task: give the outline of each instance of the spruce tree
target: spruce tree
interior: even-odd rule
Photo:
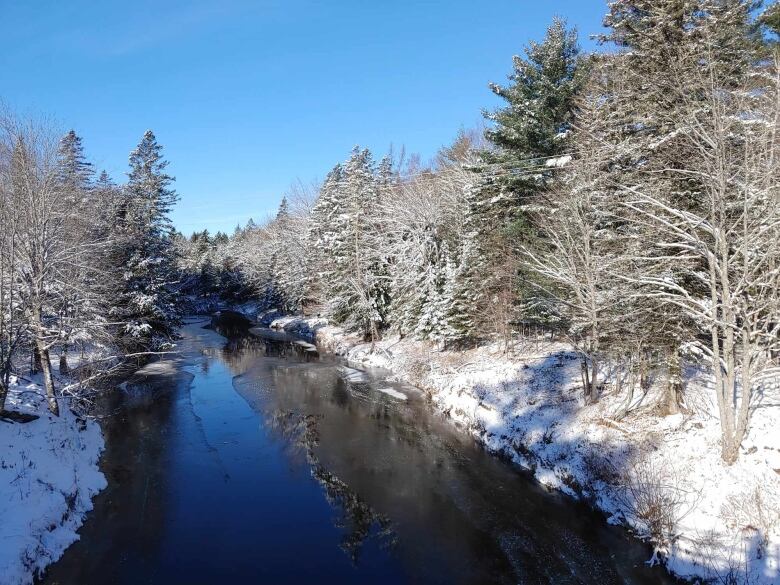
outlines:
[[[532,200],[547,189],[560,165],[564,164],[576,97],[583,77],[576,31],[568,29],[564,20],[556,19],[548,29],[543,42],[530,44],[524,57],[515,56],[513,71],[506,86],[491,84],[492,91],[506,102],[506,107],[485,114],[492,125],[485,135],[495,147],[482,153],[482,164],[477,166],[477,180],[469,196],[466,223],[466,238],[470,240],[470,253],[465,259],[469,264],[463,267],[460,277],[468,279],[460,287],[470,288],[473,299],[470,317],[461,320],[461,325],[470,322],[476,324],[478,315],[520,294],[521,281],[516,260],[518,248],[535,237],[534,230],[523,210]]]
[[[447,301],[447,307],[444,319],[446,336],[443,340],[445,344],[451,342],[459,343],[474,337],[478,324],[475,320],[475,308],[477,296],[471,285],[476,277],[474,269],[478,264],[478,260],[474,245],[474,239],[466,237],[461,243],[459,256],[456,260],[452,254],[448,259],[444,296]]]
[[[601,42],[614,44],[622,50],[620,61],[624,69],[621,73],[629,79],[632,121],[634,133],[644,137],[672,132],[680,101],[675,91],[670,91],[686,84],[690,78],[692,68],[711,67],[716,77],[737,79],[748,70],[756,56],[759,28],[752,16],[761,4],[760,0],[617,0],[611,3],[603,24],[610,31],[600,37]]]
[[[545,158],[560,156],[566,152],[568,135],[573,118],[573,103],[581,86],[583,76],[580,70],[581,60],[576,31],[567,27],[565,21],[556,18],[548,29],[542,43],[531,42],[527,49],[525,58],[515,56],[513,63],[514,69],[506,86],[491,83],[490,90],[507,103],[505,107],[484,114],[494,125],[486,131],[486,138],[498,148],[484,152],[485,161],[499,169],[497,182],[518,197],[538,192],[539,183],[550,179],[551,173],[545,170]]]
[[[343,181],[343,170],[341,164],[337,164],[328,174],[320,188],[316,202],[312,210],[309,234],[309,238],[313,248],[313,264],[317,267],[308,284],[309,293],[320,307],[324,308],[328,301],[332,283],[339,277],[336,271],[334,248],[335,237],[334,218],[341,213],[341,202],[337,195],[339,187]]]
[[[761,15],[759,22],[764,28],[767,42],[772,45],[776,45],[780,39],[780,4],[776,0],[771,3]]]
[[[334,320],[375,339],[386,324],[386,318],[389,308],[389,294],[385,262],[379,244],[381,226],[378,219],[381,190],[376,168],[370,151],[356,147],[347,161],[333,169],[323,184],[318,201],[314,208],[312,233],[323,256],[323,269],[319,274],[323,298],[327,301],[328,311]]]
[[[723,436],[723,458],[733,462],[747,425],[751,382],[737,392],[737,370],[749,378],[759,360],[751,361],[750,326],[762,321],[740,317],[737,288],[767,275],[767,270],[750,271],[750,262],[759,257],[771,257],[771,245],[759,254],[748,252],[764,232],[745,229],[772,215],[768,210],[762,217],[763,193],[752,182],[772,175],[761,167],[762,159],[753,152],[762,151],[755,139],[766,126],[752,123],[767,118],[766,99],[774,90],[766,74],[765,48],[755,16],[760,3],[748,0],[619,0],[612,2],[604,23],[612,30],[603,38],[625,49],[613,59],[608,77],[621,80],[621,87],[606,96],[615,106],[622,136],[601,168],[608,170],[606,182],[615,187],[613,210],[620,210],[625,226],[616,226],[641,246],[620,276],[640,284],[631,292],[642,321],[637,329],[653,331],[653,347],[660,350],[672,370],[663,407],[666,412],[676,411],[680,395],[679,348],[683,340],[712,341],[703,354],[712,356]],[[763,293],[777,290],[757,285],[750,293],[750,312],[766,298]],[[743,336],[744,345],[734,351],[733,338]]]
[[[270,308],[274,308],[286,311],[294,311],[298,309],[297,295],[288,276],[292,266],[294,250],[291,250],[287,242],[291,224],[289,205],[286,197],[283,197],[272,225],[269,227],[271,244],[270,256],[267,275],[263,294],[264,304]]]
[[[86,158],[81,138],[71,129],[60,140],[57,153],[57,178],[63,204],[63,212],[59,218],[65,244],[69,246],[76,246],[84,240],[92,241],[96,254],[88,266],[75,263],[65,266],[69,283],[78,283],[78,286],[63,286],[53,295],[56,301],[49,311],[57,315],[56,327],[59,331],[60,373],[68,373],[68,350],[76,339],[96,341],[95,335],[101,328],[96,325],[104,319],[103,304],[107,297],[98,293],[108,291],[107,285],[111,280],[109,273],[112,268],[105,257],[99,253],[108,247],[110,235],[102,205],[93,195],[94,168]]]
[[[89,188],[94,177],[94,167],[86,158],[81,138],[71,129],[61,139],[58,149],[58,159],[60,170],[60,179],[64,187],[70,191],[77,191],[86,192]]]
[[[175,255],[172,241],[173,229],[169,214],[178,199],[176,192],[170,187],[174,179],[165,172],[168,163],[163,159],[162,150],[152,131],[147,131],[136,149],[131,153],[129,179],[124,191],[124,199],[121,211],[120,226],[125,243],[124,278],[125,284],[123,298],[122,316],[130,343],[152,348],[160,348],[172,337],[180,318],[176,303],[174,259]]]
[[[617,105],[615,133],[619,133],[620,151],[610,165],[612,180],[627,185],[652,184],[666,192],[674,205],[693,210],[702,204],[702,186],[690,177],[683,178],[682,170],[690,166],[699,153],[688,149],[686,112],[690,109],[690,98],[700,101],[702,109],[711,107],[708,93],[743,88],[760,57],[759,29],[753,15],[761,4],[755,0],[617,0],[611,4],[603,23],[610,31],[601,37],[602,42],[612,43],[622,50],[615,58],[603,61],[603,75],[621,80],[621,87],[613,89],[609,99]],[[695,81],[703,75],[709,77],[713,86],[708,88],[695,87]],[[677,90],[691,86],[691,91],[684,94]]]

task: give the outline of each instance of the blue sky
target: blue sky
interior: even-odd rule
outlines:
[[[147,128],[152,128],[163,145],[181,199],[172,219],[186,233],[203,228],[229,230],[250,217],[260,219],[273,211],[291,182],[319,179],[356,144],[370,147],[379,158],[391,145],[429,158],[461,128],[481,123],[481,110],[498,104],[486,86],[489,81],[503,82],[511,68],[511,59],[530,39],[540,39],[554,14],[562,15],[579,28],[584,48],[594,47],[587,35],[599,31],[605,0],[392,0],[226,0],[206,2],[158,1],[110,2],[0,0],[0,98],[19,114],[52,117],[62,129],[73,128],[83,137],[89,158],[119,181],[124,181],[128,154]]]

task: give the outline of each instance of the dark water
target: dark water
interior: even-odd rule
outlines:
[[[80,532],[81,537],[49,571],[42,583],[68,585],[117,584],[308,583],[436,583],[459,584],[518,583],[658,584],[672,582],[661,569],[644,565],[651,552],[581,505],[545,491],[512,467],[484,453],[471,440],[434,413],[415,390],[385,381],[382,372],[355,373],[341,369],[341,363],[280,339],[260,339],[232,333],[229,341],[199,322],[184,327],[180,359],[150,366],[148,376],[136,378],[133,392],[114,395],[118,414],[105,420],[106,451],[102,462],[109,484]],[[392,388],[409,396],[405,402],[378,389]]]

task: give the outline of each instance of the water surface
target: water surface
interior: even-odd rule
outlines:
[[[179,358],[151,365],[121,393],[113,393],[110,407],[118,413],[103,421],[107,447],[102,464],[110,486],[98,497],[77,541],[41,582],[52,585],[263,583],[433,583],[462,584],[513,583],[661,584],[673,582],[661,569],[646,566],[651,551],[582,505],[546,491],[513,467],[483,452],[472,439],[435,413],[416,389],[388,381],[386,372],[345,368],[345,363],[279,336],[256,337],[240,329],[222,327],[226,337],[204,327],[209,321],[195,320],[184,327]]]

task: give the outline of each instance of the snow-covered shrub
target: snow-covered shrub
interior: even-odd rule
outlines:
[[[658,462],[646,457],[640,457],[629,464],[626,470],[619,474],[619,483],[617,487],[617,499],[629,525],[637,532],[639,537],[649,540],[655,547],[653,562],[657,561],[658,554],[666,554],[670,546],[678,539],[678,524],[693,508],[688,492],[682,487],[684,483],[670,464]]]
[[[620,480],[620,476],[615,466],[609,458],[594,450],[590,450],[583,454],[582,458],[583,464],[583,468],[589,483],[594,486],[597,482],[607,485],[617,485]]]
[[[702,568],[699,572],[708,576],[707,582],[718,583],[724,585],[755,585],[756,580],[751,567],[749,547],[743,538],[739,535],[729,538],[719,531],[707,531],[694,540],[694,556]]]
[[[430,361],[423,355],[411,355],[407,360],[405,366],[406,373],[410,376],[411,379],[418,381],[422,381],[425,376],[430,372]]]
[[[729,496],[722,508],[722,514],[729,526],[742,533],[755,533],[757,558],[762,559],[769,535],[780,525],[780,497],[775,493],[764,490],[760,484],[756,483],[747,491]]]

